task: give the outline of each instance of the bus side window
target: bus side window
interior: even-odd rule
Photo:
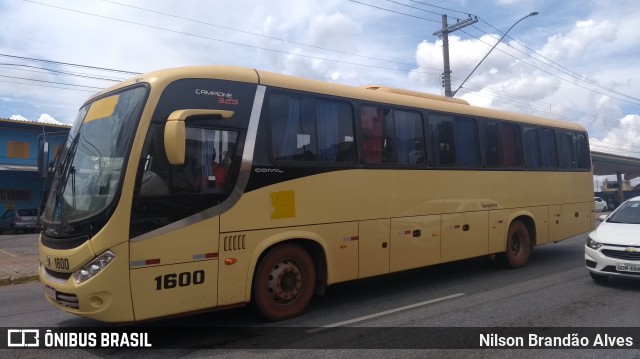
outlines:
[[[484,123],[484,143],[486,159],[486,163],[488,167],[504,167],[513,168],[522,167],[523,162],[522,151],[522,140],[519,125],[512,123],[504,122],[493,120],[489,120]]]
[[[383,127],[383,117],[382,110],[371,106],[361,106],[361,128],[364,153],[364,158],[367,163],[376,164],[382,162]]]
[[[435,115],[430,115],[429,120],[430,132],[432,137],[433,155],[434,166],[451,166],[456,165],[457,161],[453,118],[449,116]]]
[[[278,162],[300,162],[351,163],[355,161],[355,150],[353,130],[353,117],[351,107],[348,103],[330,100],[307,98],[300,98],[279,94],[275,94],[270,97],[269,104],[269,113],[273,159]]]
[[[543,167],[541,139],[541,134],[540,136],[541,129],[537,127],[533,127],[525,126],[523,130],[524,132],[524,144],[525,160],[525,164],[528,169],[538,169]]]
[[[590,153],[588,141],[585,134],[566,130],[560,133],[561,164],[564,169],[575,169],[586,170],[590,169],[591,164],[590,159]]]
[[[398,110],[394,110],[394,121],[396,137],[398,162],[405,164],[425,164],[426,162],[424,134],[421,115],[416,112],[411,112]]]
[[[361,125],[363,140],[363,147],[366,162],[372,164],[381,164],[398,163],[397,153],[398,145],[394,123],[393,111],[389,109],[370,106],[362,106],[361,111]]]
[[[456,143],[458,158],[458,166],[475,167],[480,165],[480,158],[478,142],[478,135],[476,121],[470,118],[456,117],[455,120]]]
[[[558,165],[557,153],[555,135],[555,131],[552,129],[542,129],[541,135],[542,147],[542,151],[543,167],[546,169],[556,169]]]
[[[556,146],[554,130],[535,126],[524,126],[523,130],[524,136],[524,141],[523,148],[525,156],[525,164],[528,169],[539,170],[552,170],[557,168],[557,163]]]

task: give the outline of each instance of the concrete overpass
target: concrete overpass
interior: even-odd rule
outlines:
[[[622,184],[623,176],[625,180],[629,180],[640,177],[640,158],[629,157],[599,152],[592,151],[591,154],[594,175],[616,175],[618,183]],[[618,198],[621,204],[623,201],[623,186],[619,184],[618,189]]]

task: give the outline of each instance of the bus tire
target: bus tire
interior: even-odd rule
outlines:
[[[511,223],[507,236],[506,249],[502,256],[502,261],[504,265],[510,268],[519,268],[523,266],[528,262],[532,249],[532,244],[529,231],[527,227],[523,222],[516,220]]]
[[[259,263],[255,273],[252,286],[253,292],[253,299],[252,303],[255,309],[268,320],[276,321],[288,319],[299,315],[306,309],[310,302],[314,293],[316,278],[315,266],[308,252],[298,245],[292,244],[283,244],[270,249]]]

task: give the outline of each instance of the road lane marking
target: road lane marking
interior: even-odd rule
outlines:
[[[0,250],[0,253],[2,253],[11,257],[15,257],[18,255],[9,252],[3,251],[5,250]]]
[[[365,316],[349,320],[336,323],[330,324],[313,329],[307,331],[307,333],[313,333],[325,330],[331,328],[338,327],[363,321],[382,316],[406,310],[427,305],[451,299],[466,295],[463,293],[457,293],[451,295],[430,300],[401,307]]]

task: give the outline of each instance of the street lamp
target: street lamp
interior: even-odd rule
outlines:
[[[454,97],[456,93],[460,90],[464,83],[466,82],[479,66],[487,57],[493,50],[503,39],[510,31],[516,25],[520,22],[529,17],[534,16],[540,14],[537,12],[531,12],[531,13],[523,17],[513,24],[503,35],[493,46],[471,72],[462,82],[456,90],[452,93],[451,97]]]

